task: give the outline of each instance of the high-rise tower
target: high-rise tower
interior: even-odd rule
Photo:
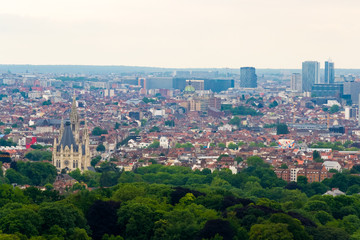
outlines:
[[[334,67],[334,63],[329,60],[330,61],[325,61],[325,78],[324,80],[325,84],[330,84],[334,83],[335,78]]]
[[[291,90],[301,92],[302,90],[302,81],[301,74],[299,73],[293,73],[291,77],[291,81],[290,88]]]
[[[306,61],[302,63],[302,91],[307,92],[311,91],[312,85],[315,84],[320,84],[320,76],[319,72],[320,68],[320,63],[316,61]]]
[[[240,69],[240,87],[245,88],[257,88],[257,76],[255,72],[255,68],[253,67],[243,67],[241,68]]]

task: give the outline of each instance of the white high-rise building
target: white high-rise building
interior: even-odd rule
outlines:
[[[349,106],[346,106],[345,109],[345,119],[348,120],[350,119],[350,114],[351,110]]]
[[[291,82],[290,87],[292,91],[296,91],[301,92],[302,90],[302,78],[300,73],[293,73],[291,77]]]

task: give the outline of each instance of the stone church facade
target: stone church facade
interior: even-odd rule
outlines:
[[[89,144],[89,136],[86,119],[85,120],[85,125],[83,129],[81,135],[80,125],[80,121],[79,116],[76,105],[76,99],[74,94],[74,96],[70,116],[70,120],[66,120],[64,125],[64,121],[62,119],[60,130],[60,134],[58,139],[55,138],[53,147],[52,162],[59,172],[63,170],[63,169],[67,172],[78,169],[81,171],[87,170],[92,165],[90,164],[91,158]]]

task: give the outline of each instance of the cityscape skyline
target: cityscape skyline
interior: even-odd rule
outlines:
[[[51,3],[41,0],[31,1],[18,0],[6,2],[0,10],[0,26],[3,44],[0,48],[0,64],[15,64],[128,65],[188,68],[189,67],[226,67],[233,68],[247,65],[259,68],[299,68],[299,63],[308,59],[327,59],[330,55],[337,64],[337,68],[359,68],[360,61],[356,56],[360,53],[357,44],[360,39],[356,15],[360,8],[360,3],[352,0],[342,3],[335,1],[292,1],[278,0],[272,3],[263,0],[249,1],[229,1],[225,2],[205,0],[173,2],[163,0],[151,1],[94,1],[52,1]]]
[[[240,239],[249,240],[274,239],[353,240],[360,239],[360,64],[359,53],[360,25],[357,19],[360,8],[360,0],[272,0],[184,0],[180,1],[158,0],[51,0],[6,0],[0,8],[0,136],[0,239],[45,239],[123,240],[146,239],[227,240]]]

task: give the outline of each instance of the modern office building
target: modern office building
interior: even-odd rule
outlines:
[[[311,91],[313,83],[314,84],[320,84],[320,71],[319,73],[320,67],[320,63],[316,61],[306,61],[302,63],[302,90],[303,92],[307,92]]]
[[[204,90],[210,90],[214,92],[219,92],[228,90],[230,88],[234,88],[234,79],[205,79],[204,82]]]
[[[149,77],[147,78],[146,79],[146,89],[171,89],[172,87],[172,78],[170,77]]]
[[[357,108],[355,107],[346,106],[344,107],[345,111],[345,119],[348,120],[352,119],[356,119],[357,113]]]
[[[334,67],[334,63],[329,60],[330,61],[325,61],[325,72],[324,77],[325,75],[324,82],[326,84],[330,84],[334,83],[335,77]]]
[[[342,84],[315,84],[312,86],[311,95],[314,97],[331,97],[340,98],[343,96],[344,92],[344,85]]]
[[[173,78],[172,81],[172,88],[182,90],[184,90],[186,86],[186,79],[184,78]]]
[[[204,80],[186,80],[186,85],[189,86],[187,85],[192,85],[195,89],[195,90],[199,91],[204,90]]]
[[[142,86],[140,87],[146,89],[146,78],[138,78],[138,86]]]
[[[212,96],[209,100],[209,107],[213,108],[214,109],[220,110],[221,108],[221,98],[213,97]]]
[[[255,72],[255,68],[253,67],[243,67],[241,68],[240,69],[240,87],[245,88],[257,88],[257,76]]]
[[[291,81],[290,88],[292,91],[296,91],[301,92],[302,90],[302,78],[300,73],[293,73],[291,77]]]
[[[356,104],[357,103],[359,102],[360,86],[360,82],[344,82],[344,94],[346,95],[350,95],[351,97],[352,103]]]
[[[229,88],[234,88],[234,80],[232,79],[205,79],[200,81],[204,81],[204,89],[202,90],[210,90],[214,92],[219,92],[227,90]],[[189,79],[181,78],[173,78],[172,85],[172,86],[174,89],[178,89],[183,91],[187,85],[187,82],[185,82]],[[196,80],[196,79],[192,80],[190,81],[192,82]]]

